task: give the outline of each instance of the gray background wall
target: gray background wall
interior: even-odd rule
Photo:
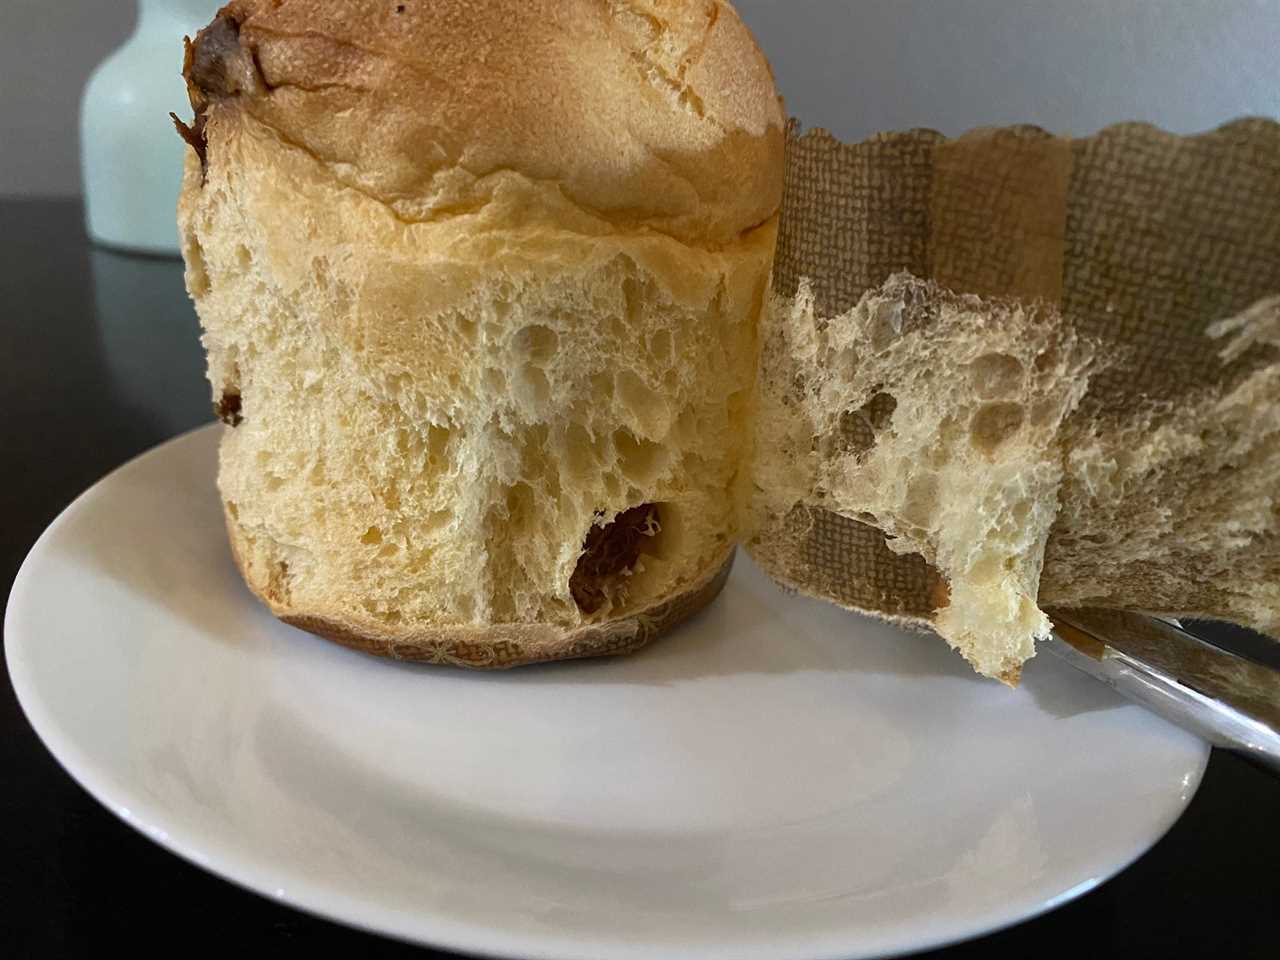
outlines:
[[[1280,0],[738,0],[737,6],[770,57],[791,111],[809,124],[822,124],[848,139],[891,127],[932,126],[950,134],[983,123],[1035,122],[1059,132],[1087,133],[1109,122],[1139,118],[1187,133],[1244,113],[1280,114]],[[129,0],[0,0],[0,195],[72,195],[80,191],[76,123],[79,93],[92,67],[131,33],[136,13]]]
[[[25,195],[73,195],[80,190],[77,133],[79,95],[91,69],[131,33],[136,17],[132,0],[0,0],[0,196]]]

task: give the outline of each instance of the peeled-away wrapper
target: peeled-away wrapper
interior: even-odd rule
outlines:
[[[1033,127],[980,130],[952,140],[925,130],[883,134],[853,145],[792,123],[771,309],[764,322],[751,553],[776,580],[845,606],[936,629],[984,672],[1011,680],[1049,625],[1042,608],[1086,606],[1214,617],[1280,633],[1280,124],[1248,118],[1187,138],[1135,123],[1115,126],[1083,139],[1060,138]]]

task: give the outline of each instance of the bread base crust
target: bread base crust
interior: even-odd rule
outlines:
[[[487,626],[448,626],[394,629],[372,620],[361,621],[317,611],[310,611],[275,602],[260,583],[254,583],[244,563],[235,521],[226,518],[233,557],[246,585],[281,621],[351,649],[393,660],[441,664],[483,670],[506,669],[535,663],[625,654],[637,651],[709,604],[722,591],[733,565],[736,548],[731,546],[722,557],[705,569],[688,589],[619,618],[568,629],[549,624],[506,623]]]

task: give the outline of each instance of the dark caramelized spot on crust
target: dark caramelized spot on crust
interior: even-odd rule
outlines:
[[[244,421],[241,412],[241,396],[239,392],[225,388],[220,398],[214,405],[215,415],[222,421],[230,426],[235,427]]]
[[[228,61],[241,56],[240,37],[240,22],[223,9],[210,24],[198,32],[195,42],[187,44],[183,74],[189,85],[195,85],[206,101],[213,98],[231,96],[239,91],[227,68]]]
[[[188,95],[194,111],[194,118],[190,126],[170,113],[178,133],[196,152],[201,164],[202,176],[207,170],[208,143],[205,130],[209,108],[214,102],[239,94],[240,88],[235,72],[229,69],[230,64],[245,57],[240,41],[240,21],[225,7],[207,27],[198,32],[195,40],[185,39],[183,75],[187,83]],[[249,57],[257,74],[256,55],[250,50]]]
[[[660,529],[660,521],[657,504],[645,504],[622,512],[611,522],[603,526],[593,525],[584,541],[583,552],[570,579],[570,591],[580,611],[586,614],[594,613],[604,605],[608,590],[619,576],[634,569],[646,540],[657,534]]]

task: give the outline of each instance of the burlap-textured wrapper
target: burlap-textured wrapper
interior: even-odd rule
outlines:
[[[1161,412],[1221,397],[1263,367],[1276,367],[1277,348],[1260,336],[1222,362],[1222,344],[1205,335],[1211,324],[1240,314],[1280,292],[1280,124],[1245,118],[1199,136],[1179,137],[1139,123],[1116,126],[1084,139],[1059,138],[1031,126],[977,131],[954,140],[923,130],[878,135],[862,143],[844,144],[821,129],[802,134],[794,122],[789,132],[786,186],[774,278],[775,295],[792,298],[805,280],[821,317],[838,317],[899,271],[930,280],[953,291],[1046,304],[1093,344],[1106,362],[1093,373],[1086,400],[1072,417],[1082,437],[1143,410],[1135,436],[1159,427]],[[751,551],[775,580],[848,607],[925,625],[947,601],[947,584],[921,556],[890,552],[879,529],[799,501],[753,540]],[[1220,588],[1228,572],[1190,569],[1205,560],[1193,550],[1158,567],[1113,549],[1114,563],[1085,588],[1068,565],[1083,545],[1049,538],[1039,601],[1213,614],[1275,631],[1280,612],[1248,608]],[[1265,532],[1239,547],[1258,559],[1248,577],[1280,579],[1280,494],[1260,500]],[[1207,509],[1221,509],[1234,492],[1226,474]],[[1207,497],[1205,490],[1182,491],[1162,480],[1171,498]],[[1252,453],[1254,470],[1270,469]]]

